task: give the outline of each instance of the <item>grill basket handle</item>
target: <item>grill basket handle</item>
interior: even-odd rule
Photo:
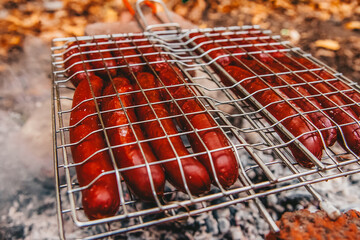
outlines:
[[[137,0],[136,3],[136,16],[139,23],[144,30],[150,32],[155,31],[153,30],[157,28],[166,29],[171,29],[175,28],[176,30],[180,32],[181,28],[179,24],[173,21],[171,14],[164,2],[160,0]],[[164,22],[160,24],[155,24],[149,25],[141,8],[141,5],[146,1],[148,1],[156,3],[161,5],[164,10],[166,17],[167,22]],[[159,18],[162,22],[163,20]]]

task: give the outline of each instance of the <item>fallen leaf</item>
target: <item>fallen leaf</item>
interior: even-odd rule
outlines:
[[[116,22],[118,19],[118,12],[111,8],[107,8],[106,10],[105,8],[104,21],[107,22]]]
[[[201,23],[199,26],[200,29],[203,29],[208,27],[206,23]]]
[[[352,21],[347,23],[346,22],[345,26],[347,29],[354,30],[360,30],[360,21]]]
[[[318,40],[315,42],[315,46],[318,47],[319,47],[331,50],[336,51],[340,49],[340,43],[339,45],[338,41],[329,39],[324,39],[326,40]]]
[[[9,44],[14,45],[19,45],[21,43],[22,39],[22,37],[17,35],[14,35],[10,37],[9,40]]]
[[[321,48],[317,50],[315,54],[316,57],[334,58],[336,55],[337,54],[333,51],[327,49]]]

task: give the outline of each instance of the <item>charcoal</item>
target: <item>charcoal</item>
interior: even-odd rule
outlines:
[[[227,233],[230,229],[230,221],[227,219],[223,217],[219,218],[218,221],[219,231],[223,234]]]
[[[0,232],[3,231],[2,237],[0,233],[1,239],[21,239],[25,238],[25,226],[21,224],[22,225],[18,225],[7,228],[3,230],[0,230]]]
[[[207,232],[212,234],[213,235],[217,235],[219,232],[218,226],[218,222],[210,215],[210,217],[205,220],[207,228]]]

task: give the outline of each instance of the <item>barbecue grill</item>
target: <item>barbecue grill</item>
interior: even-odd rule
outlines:
[[[65,224],[71,224],[86,231],[92,229],[91,233],[86,239],[106,237],[172,221],[178,221],[194,215],[247,201],[254,201],[262,215],[273,231],[279,230],[260,198],[269,195],[302,187],[306,189],[319,204],[331,217],[335,218],[340,212],[315,190],[312,184],[360,172],[359,157],[350,150],[337,144],[331,147],[325,148],[321,161],[314,156],[279,122],[250,94],[235,81],[232,86],[225,86],[220,80],[219,74],[227,75],[223,68],[209,54],[213,49],[206,51],[201,50],[202,44],[196,44],[189,33],[200,33],[206,36],[244,35],[243,40],[259,40],[259,43],[235,46],[243,49],[250,45],[257,50],[243,53],[256,57],[260,53],[270,54],[276,52],[281,52],[293,58],[304,57],[320,68],[307,68],[301,71],[313,72],[324,70],[331,74],[334,78],[350,87],[352,91],[360,92],[358,85],[324,64],[299,48],[293,46],[268,30],[262,29],[258,26],[239,26],[198,29],[181,29],[177,23],[172,22],[171,17],[162,1],[153,1],[163,6],[169,22],[156,25],[148,25],[141,9],[142,1],[137,1],[137,19],[145,31],[141,33],[134,33],[73,37],[54,39],[52,43],[52,55],[53,85],[52,94],[54,160],[59,228],[60,235],[63,239],[72,236],[64,228]],[[104,50],[99,48],[99,44],[109,45],[115,43],[130,42],[134,45],[133,49],[140,49],[135,43],[142,40],[147,40],[155,47],[161,50],[160,54],[168,57],[168,62],[181,70],[185,77],[184,86],[191,86],[196,92],[196,98],[201,102],[206,112],[213,116],[217,122],[217,127],[223,131],[231,142],[231,148],[236,154],[239,167],[239,177],[237,182],[228,189],[212,186],[210,193],[199,196],[179,192],[167,183],[164,195],[153,203],[144,203],[131,194],[120,175],[125,169],[120,169],[114,164],[114,171],[102,173],[103,175],[116,173],[119,182],[120,208],[115,216],[96,220],[88,220],[84,214],[81,203],[81,191],[89,186],[80,187],[77,181],[75,166],[79,164],[73,162],[70,150],[71,146],[78,143],[71,143],[69,137],[69,118],[73,110],[71,106],[74,89],[70,81],[73,76],[67,76],[64,64],[64,54],[71,42],[86,41],[82,46],[97,45],[97,52],[125,50],[120,47]],[[295,144],[315,164],[313,168],[307,169],[300,166],[294,159],[288,148],[289,144]],[[186,136],[197,133],[197,128],[191,131],[179,133],[193,156],[197,156],[186,141]],[[230,51],[234,46],[218,46],[225,51],[228,56],[235,56]],[[290,141],[281,140],[275,130],[277,127]],[[272,74],[285,75],[300,73],[290,70]],[[240,97],[231,92],[235,88],[246,97]],[[143,62],[151,71],[154,62]],[[132,95],[147,90],[141,89],[128,93]],[[112,151],[113,147],[109,145],[101,151]],[[345,90],[336,90],[337,95],[346,94]],[[105,39],[100,43],[92,43],[93,39]],[[245,165],[243,159],[251,159],[251,164]],[[138,143],[152,141],[157,139],[138,140]],[[101,101],[103,97],[95,97],[92,101]],[[106,132],[107,128],[102,124],[100,131]],[[109,68],[87,70],[92,71],[109,70]],[[125,65],[114,67],[118,69],[129,67]],[[251,181],[254,174],[261,176]],[[331,80],[319,79],[326,84]],[[261,46],[267,46],[269,50],[262,50]],[[91,63],[97,59],[83,60]],[[167,87],[162,86],[155,89],[161,90]],[[144,124],[140,121],[129,124]],[[264,152],[269,153],[269,157],[264,157]],[[267,76],[256,75],[260,79]],[[103,112],[99,110],[97,114],[101,116]],[[280,166],[283,171],[275,171]],[[179,157],[171,160],[181,161]],[[173,115],[171,120],[180,116]],[[171,99],[174,103],[180,99]],[[221,43],[221,39],[213,42]],[[139,52],[138,57],[144,56]],[[135,105],[130,108],[140,107]],[[261,32],[261,37],[257,36]]]

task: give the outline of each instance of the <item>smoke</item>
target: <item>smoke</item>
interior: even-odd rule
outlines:
[[[52,152],[51,129],[51,88],[50,75],[51,71],[50,56],[50,46],[45,45],[40,39],[33,37],[27,37],[24,43],[24,48],[23,52],[14,51],[11,55],[9,59],[0,61],[0,147],[0,157],[1,161],[0,174],[0,210],[7,211],[5,207],[17,193],[25,189],[30,190],[35,179],[46,179],[52,176]]]

